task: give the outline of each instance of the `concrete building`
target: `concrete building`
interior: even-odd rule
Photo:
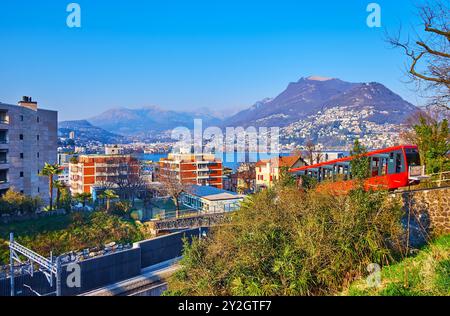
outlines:
[[[159,176],[161,181],[168,177],[174,177],[181,181],[181,183],[186,184],[205,186],[213,186],[220,189],[223,189],[222,176],[223,176],[222,161],[218,159],[217,160],[213,154],[169,154],[167,158],[160,158],[160,167]]]
[[[61,167],[62,173],[58,175],[58,180],[67,186],[70,186],[70,164],[69,166],[70,160],[74,157],[76,157],[76,155],[62,152],[58,152],[57,157],[57,162]]]
[[[285,156],[283,157],[278,157],[270,159],[261,160],[256,163],[256,189],[259,189],[271,187],[275,181],[279,180],[282,168],[298,168],[306,165],[305,161],[299,156]]]
[[[193,185],[190,190],[182,195],[181,200],[185,206],[196,210],[203,213],[220,213],[233,211],[239,209],[240,203],[245,197],[244,195],[240,195],[234,192],[227,191],[210,186],[201,186]]]
[[[105,155],[119,155],[124,153],[124,148],[117,145],[105,145]]]
[[[48,187],[48,179],[38,175],[46,162],[54,164],[57,158],[57,112],[38,108],[38,103],[33,101],[31,97],[23,97],[22,101],[15,105],[0,103],[0,194],[4,194],[9,188],[14,188],[15,190],[31,196],[39,196],[45,201],[49,200]]]
[[[59,166],[62,171],[62,173],[58,175],[58,180],[66,186],[69,186],[70,184],[70,172],[69,163],[65,163]]]
[[[141,160],[140,163],[140,172],[142,180],[147,184],[150,184],[156,181],[156,175],[158,174],[159,170],[159,164],[160,163],[147,160]]]
[[[77,162],[70,162],[70,188],[72,194],[81,193],[91,193],[91,188],[95,185],[100,185],[104,184],[113,185],[118,183],[118,181],[128,181],[125,179],[137,178],[139,177],[140,169],[140,161],[130,155],[81,155],[77,158]]]

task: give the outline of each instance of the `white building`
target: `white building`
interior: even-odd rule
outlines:
[[[245,196],[232,192],[220,189],[210,186],[201,186],[193,185],[190,191],[183,194],[181,200],[184,205],[203,213],[219,213],[230,212],[238,209]]]
[[[124,153],[124,148],[117,145],[105,145],[105,155],[120,155]]]

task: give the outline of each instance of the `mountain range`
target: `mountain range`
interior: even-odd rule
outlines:
[[[58,127],[58,131],[59,137],[65,138],[69,138],[70,132],[74,131],[77,139],[83,144],[95,142],[106,144],[119,143],[127,142],[129,140],[127,138],[121,135],[115,134],[96,126],[94,126],[86,120],[73,120],[71,121],[65,121],[59,122]]]
[[[355,110],[364,108],[372,105],[377,111],[368,119],[377,122],[402,123],[411,112],[417,111],[416,107],[404,100],[398,95],[379,83],[351,83],[332,78],[316,77],[308,77],[289,84],[283,92],[273,99],[264,99],[251,107],[236,114],[225,120],[226,124],[232,126],[285,126],[306,118],[310,115],[333,107],[346,106]]]
[[[328,78],[314,76],[300,79],[296,82],[289,83],[286,89],[274,98],[265,98],[246,109],[227,117],[221,117],[205,109],[191,112],[182,112],[162,109],[158,107],[149,107],[137,109],[119,108],[109,110],[87,120],[92,126],[100,128],[116,136],[121,135],[125,137],[149,141],[168,139],[170,129],[181,126],[192,128],[194,119],[199,118],[203,120],[203,127],[212,126],[226,127],[231,126],[241,126],[270,127],[277,126],[282,128],[282,138],[286,141],[301,142],[306,139],[311,139],[319,141],[328,137],[335,138],[331,143],[344,143],[354,137],[359,137],[366,134],[374,134],[392,131],[410,115],[419,109],[406,101],[383,85],[375,82],[365,83],[353,83],[334,78]],[[79,128],[69,122],[62,122],[60,128]],[[350,135],[350,139],[342,139],[343,132]],[[81,125],[86,129],[86,122]]]

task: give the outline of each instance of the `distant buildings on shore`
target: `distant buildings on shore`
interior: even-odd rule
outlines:
[[[38,108],[38,103],[30,97],[24,97],[15,105],[0,103],[0,194],[4,194],[8,189],[13,188],[17,191],[32,196],[39,196],[45,201],[49,200],[48,183],[48,179],[38,175],[46,163],[56,163],[57,155],[57,112]]]

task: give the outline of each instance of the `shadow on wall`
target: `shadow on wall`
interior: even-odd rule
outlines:
[[[450,188],[437,188],[435,189],[421,190],[399,193],[405,214],[403,221],[404,228],[408,228],[408,219],[409,217],[410,239],[410,245],[414,247],[422,246],[428,241],[436,237],[450,233]]]

